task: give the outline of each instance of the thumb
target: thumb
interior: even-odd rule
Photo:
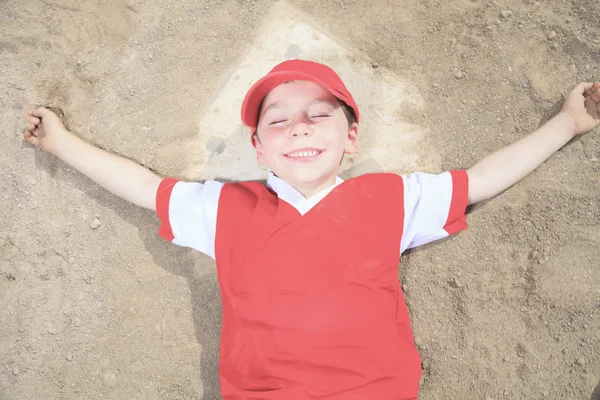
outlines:
[[[592,88],[594,84],[593,82],[581,82],[572,90],[576,91],[578,93],[583,94],[588,90]]]

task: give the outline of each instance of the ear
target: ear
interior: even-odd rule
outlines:
[[[266,162],[264,155],[264,150],[259,138],[258,137],[257,133],[253,133],[251,140],[252,144],[255,149],[256,152],[257,162],[262,165],[267,163]]]
[[[358,143],[357,139],[358,133],[358,123],[355,122],[350,125],[348,129],[348,133],[346,143],[344,150],[344,154],[355,154],[358,150]]]

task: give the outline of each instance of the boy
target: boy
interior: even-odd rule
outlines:
[[[337,177],[342,156],[356,152],[360,114],[355,101],[337,74],[327,66],[307,61],[293,60],[279,64],[248,91],[242,106],[242,122],[249,127],[258,162],[267,165],[270,171],[266,186],[256,182],[225,184],[214,181],[189,183],[160,178],[131,161],[99,150],[68,133],[57,116],[45,108],[28,111],[30,123],[24,137],[32,144],[59,157],[113,193],[140,206],[155,210],[161,220],[160,235],[177,244],[194,248],[216,258],[223,310],[220,362],[221,391],[225,400],[310,399],[360,400],[417,398],[421,370],[396,269],[403,250],[439,239],[466,228],[465,206],[493,197],[522,179],[573,137],[588,131],[600,124],[600,82],[579,84],[567,97],[561,112],[532,134],[481,160],[467,171],[452,171],[436,175],[415,173],[405,178],[391,173],[369,174],[344,181]]]

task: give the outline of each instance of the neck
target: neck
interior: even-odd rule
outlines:
[[[320,181],[301,184],[297,184],[291,185],[306,198],[310,198],[321,191],[334,185],[336,181],[336,175],[326,178]]]

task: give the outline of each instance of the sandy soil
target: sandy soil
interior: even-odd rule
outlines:
[[[137,161],[163,175],[183,176],[197,151],[191,146],[198,134],[198,122],[227,70],[237,65],[275,3],[270,1],[215,0],[149,1],[3,0],[0,4],[0,220],[0,399],[218,399],[218,344],[220,305],[214,263],[205,256],[166,243],[156,236],[158,218],[108,194],[63,163],[22,143],[25,107],[52,104],[61,107],[70,129],[94,144]],[[400,270],[424,367],[421,399],[590,399],[600,376],[600,131],[571,142],[530,176],[504,194],[470,210],[470,229],[451,239],[406,254]],[[600,4],[597,0],[505,1],[460,0],[342,1],[294,0],[292,5],[373,61],[373,68],[386,69],[414,84],[424,98],[424,109],[409,116],[411,122],[425,127],[439,157],[438,170],[469,167],[475,160],[536,128],[561,101],[561,96],[580,80],[600,79]]]

